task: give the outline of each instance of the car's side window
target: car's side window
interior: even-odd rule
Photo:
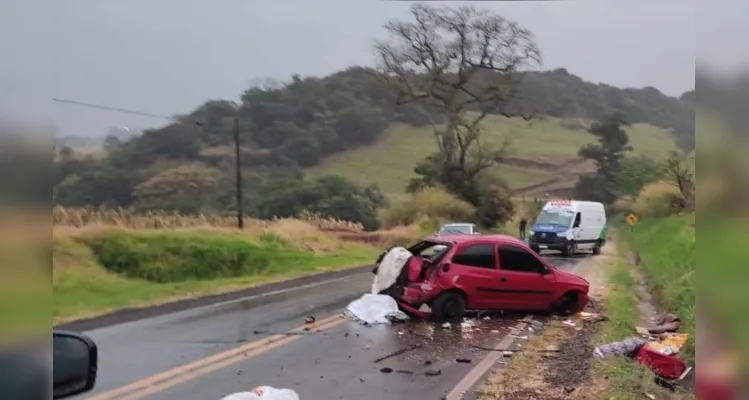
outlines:
[[[495,244],[474,244],[459,250],[452,258],[452,263],[479,268],[494,269],[496,268],[495,255]]]
[[[520,247],[509,245],[500,245],[499,247],[500,269],[510,271],[518,272],[539,273],[545,270],[545,267],[541,261],[532,254]]]

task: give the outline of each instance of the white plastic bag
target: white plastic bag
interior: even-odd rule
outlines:
[[[391,297],[386,295],[372,294],[364,294],[361,298],[351,302],[346,309],[345,314],[350,318],[361,323],[372,324],[389,324],[393,320],[403,321],[408,319],[408,316],[398,308],[397,302]]]
[[[268,386],[259,386],[249,392],[237,392],[224,397],[220,400],[301,400],[297,393],[290,389],[279,389]]]

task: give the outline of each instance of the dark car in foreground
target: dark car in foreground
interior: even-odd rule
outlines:
[[[583,278],[556,268],[539,256],[520,240],[506,235],[488,235],[476,236],[454,235],[426,239],[408,249],[414,256],[404,267],[396,284],[389,292],[406,312],[414,313],[425,305],[429,306],[433,318],[437,320],[451,320],[461,318],[467,310],[547,310],[562,314],[568,314],[580,311],[587,305],[589,285]]]

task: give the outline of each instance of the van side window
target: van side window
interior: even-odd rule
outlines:
[[[539,273],[545,270],[544,264],[533,255],[520,247],[509,245],[500,245],[499,247],[500,269],[509,271],[520,272]]]
[[[495,244],[475,244],[459,250],[452,258],[452,263],[467,266],[481,268],[492,269],[496,269],[495,254]]]

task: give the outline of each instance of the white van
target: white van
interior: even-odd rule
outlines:
[[[534,223],[529,233],[529,247],[538,253],[542,250],[548,249],[561,251],[565,256],[573,255],[580,250],[589,250],[599,255],[601,247],[606,243],[607,229],[607,222],[605,208],[602,203],[595,202],[568,200],[553,200],[546,203]]]

